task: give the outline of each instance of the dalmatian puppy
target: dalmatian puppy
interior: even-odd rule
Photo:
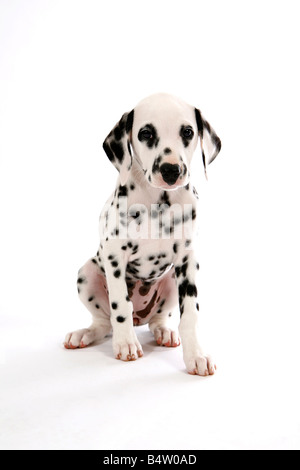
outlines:
[[[182,343],[184,360],[188,373],[196,375],[205,376],[214,374],[216,367],[210,356],[205,355],[199,344],[197,323],[199,314],[198,292],[196,281],[199,265],[193,250],[193,235],[197,214],[197,192],[190,182],[190,165],[199,138],[205,173],[207,165],[213,161],[221,149],[221,141],[199,110],[177,98],[167,94],[157,94],[144,99],[130,113],[125,113],[106,138],[103,145],[104,151],[120,173],[115,190],[105,206],[100,217],[100,245],[96,255],[80,269],[77,282],[79,297],[92,315],[91,327],[67,334],[64,345],[66,349],[83,348],[113,332],[113,351],[116,358],[125,361],[134,361],[144,355],[133,326],[148,324],[158,345],[174,348]],[[180,312],[179,332],[176,320],[176,311]]]

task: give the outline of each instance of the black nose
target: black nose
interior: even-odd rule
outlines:
[[[166,163],[161,166],[160,170],[164,181],[170,186],[175,184],[177,180],[181,173],[181,169],[179,165],[169,164],[170,163]]]

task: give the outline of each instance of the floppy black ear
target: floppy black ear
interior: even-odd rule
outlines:
[[[120,173],[120,177],[121,185],[125,185],[126,181],[127,181],[132,164],[131,136],[131,132],[134,118],[134,109],[129,113],[125,113],[103,142],[103,148],[109,159],[114,165]]]
[[[203,162],[206,175],[206,166],[212,162],[217,156],[221,149],[221,141],[213,129],[207,121],[203,117],[199,109],[195,108],[195,113],[198,130],[199,134],[202,153]]]

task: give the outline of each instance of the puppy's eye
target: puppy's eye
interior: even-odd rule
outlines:
[[[190,139],[193,137],[194,133],[193,129],[191,127],[187,127],[183,129],[182,134],[185,138]]]
[[[153,136],[152,132],[148,129],[144,129],[139,132],[139,137],[141,137],[145,140],[149,140],[153,138]]]

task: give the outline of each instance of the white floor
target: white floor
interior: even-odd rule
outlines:
[[[35,330],[35,335],[39,333],[40,341],[33,341],[32,328],[24,323],[19,330],[5,328],[5,340],[12,345],[2,350],[0,370],[1,378],[1,420],[0,449],[156,449],[160,450],[173,449],[288,449],[300,447],[299,393],[298,373],[293,375],[289,357],[283,358],[275,366],[242,349],[235,357],[231,348],[225,350],[224,355],[217,354],[218,370],[214,377],[204,378],[189,375],[185,372],[180,349],[167,349],[156,346],[147,327],[139,327],[138,334],[144,349],[144,357],[133,363],[123,363],[114,359],[112,355],[110,337],[100,344],[81,350],[65,350],[61,345],[62,336]],[[241,347],[241,340],[236,346]],[[286,362],[286,369],[281,368]]]

